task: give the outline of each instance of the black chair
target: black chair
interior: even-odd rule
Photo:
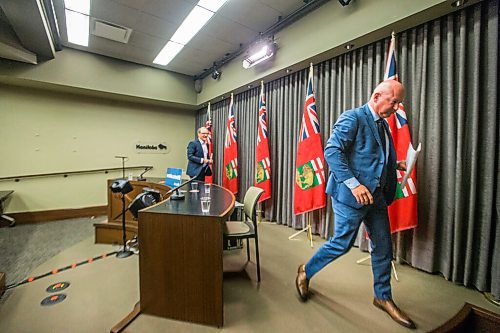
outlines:
[[[246,239],[247,257],[247,261],[250,261],[249,239],[253,237],[255,244],[257,275],[258,282],[261,282],[260,271],[260,263],[258,239],[258,231],[256,213],[256,208],[258,201],[264,190],[252,186],[247,191],[244,198],[244,208],[243,221],[226,221],[224,227],[224,241],[226,242],[232,240],[239,240]]]

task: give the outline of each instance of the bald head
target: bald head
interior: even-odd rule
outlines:
[[[372,94],[369,103],[372,108],[379,116],[383,118],[387,118],[395,112],[396,112],[399,107],[399,104],[404,100],[405,90],[403,86],[400,82],[393,80],[386,80],[377,85]]]

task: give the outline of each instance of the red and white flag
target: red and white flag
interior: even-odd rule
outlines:
[[[259,197],[259,202],[263,201],[271,197],[271,173],[270,158],[268,138],[267,113],[263,81],[261,81],[261,91],[259,103],[257,144],[256,149],[255,181],[254,185],[264,190],[263,194]]]
[[[404,188],[401,187],[400,183],[404,173],[398,170],[397,175],[398,180],[395,200],[388,208],[390,227],[392,233],[416,227],[418,223],[417,206],[416,171],[415,166],[410,175]],[[411,138],[405,108],[401,102],[397,111],[387,119],[396,151],[398,161],[405,160],[409,145],[411,144]],[[389,48],[388,57],[384,76],[384,80],[394,80],[399,81],[396,68],[395,45],[395,36],[393,32]]]
[[[324,160],[319,120],[316,110],[315,99],[313,89],[313,67],[311,62],[307,87],[305,103],[300,132],[296,161],[294,207],[294,211],[295,215],[300,214],[324,207],[326,205]]]
[[[231,98],[229,108],[224,147],[224,163],[223,182],[223,186],[235,194],[238,193],[238,161],[237,154],[238,156],[237,145],[237,137],[235,123],[234,108],[233,99],[233,95],[231,92]]]

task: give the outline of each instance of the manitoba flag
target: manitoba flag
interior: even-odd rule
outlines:
[[[236,133],[234,111],[233,98],[233,94],[231,94],[231,98],[229,108],[224,147],[224,163],[223,182],[223,186],[235,194],[238,192],[238,173],[237,150],[237,143],[236,141],[237,137]]]
[[[414,167],[404,188],[401,188],[400,183],[405,172],[397,171],[397,177],[398,181],[397,185],[395,201],[390,205],[388,209],[391,232],[393,233],[404,230],[416,227],[418,222],[417,209],[416,167]],[[392,115],[387,119],[393,140],[397,155],[397,161],[405,160],[409,145],[411,144],[411,138],[405,110],[403,104],[400,102],[398,111]],[[396,68],[395,45],[395,36],[393,32],[389,48],[388,56],[384,78],[386,80],[395,80],[399,81]]]
[[[319,121],[316,110],[315,99],[313,89],[313,67],[311,63],[307,86],[306,97],[299,138],[296,162],[295,178],[294,211],[295,215],[301,214],[307,212],[324,207],[326,204],[325,185],[324,162],[323,152]]]
[[[267,116],[266,104],[264,92],[264,85],[261,81],[261,91],[259,105],[258,126],[256,153],[255,186],[265,190],[259,199],[259,202],[263,201],[271,197],[271,181],[270,177],[271,173],[269,148],[268,139]]]
[[[213,155],[212,136],[212,128],[211,117],[210,102],[208,103],[207,114],[207,120],[205,126],[208,131],[209,134],[207,138],[208,156],[209,159],[213,159]],[[205,182],[208,183],[213,183],[213,175],[209,175],[211,176],[205,176]],[[208,166],[212,168],[213,168],[213,165]]]

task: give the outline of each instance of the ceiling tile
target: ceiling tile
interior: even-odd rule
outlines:
[[[189,13],[195,6],[196,2],[183,0],[171,0],[167,1],[161,0],[152,0],[147,2],[142,10],[144,12],[175,23],[179,26]]]
[[[158,66],[151,62],[175,32],[182,21],[196,4],[199,0],[92,0],[91,16],[112,23],[133,29],[128,43],[124,44],[94,36],[90,36],[88,48],[68,44],[65,25],[63,0],[53,0],[59,23],[62,42],[65,46],[153,67],[170,70],[188,75],[198,75],[206,69],[211,67],[215,61],[220,61],[229,53],[233,53],[239,50],[241,45],[245,45],[257,39],[260,32],[265,31],[277,21],[278,16],[284,16],[288,15],[303,5],[303,0],[228,0],[221,9],[190,42],[168,66]]]
[[[162,38],[160,38],[143,33],[139,31],[133,31],[130,37],[128,44],[132,47],[136,47],[151,51],[158,53],[158,50],[162,48],[166,44],[167,40]]]
[[[142,12],[138,14],[137,23],[135,30],[141,31],[143,33],[160,38],[165,38],[163,39],[169,40],[175,32],[179,26],[174,22],[168,21],[147,13]]]

